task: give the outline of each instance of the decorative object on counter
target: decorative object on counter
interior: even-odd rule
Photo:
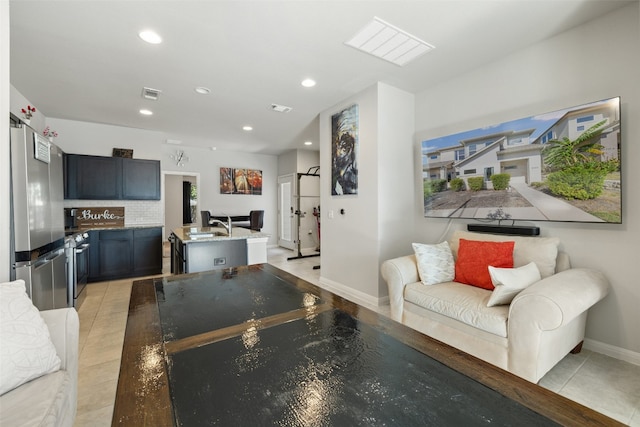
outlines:
[[[129,158],[133,158],[133,149],[114,148],[113,151],[112,156],[114,157]]]
[[[355,104],[332,116],[331,120],[332,132],[332,165],[331,176],[332,178],[331,189],[331,195],[358,195],[358,168],[357,161],[359,149],[359,120],[358,105]]]
[[[29,124],[33,114],[34,113],[36,112],[36,108],[29,105],[28,105],[26,109],[22,107],[21,111],[24,117],[23,121],[27,124]]]
[[[187,157],[185,152],[182,150],[176,150],[175,154],[171,155],[170,156],[171,159],[175,161],[176,165],[177,166],[184,167],[185,163],[189,161],[189,157]]]
[[[260,170],[233,168],[220,168],[220,194],[237,194],[262,195],[262,171]]]
[[[76,208],[76,225],[80,230],[94,228],[105,228],[124,227],[125,215],[125,207],[82,207],[80,208]]]
[[[57,137],[58,137],[58,132],[50,129],[50,126],[47,125],[43,131],[43,136],[47,137],[50,142],[53,142],[53,139]]]

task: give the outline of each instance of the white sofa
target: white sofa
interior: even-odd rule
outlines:
[[[552,238],[495,235],[456,231],[448,241],[455,260],[460,239],[486,241],[515,241],[513,252],[514,267],[521,267],[533,261],[544,271],[545,257],[551,260],[550,270],[542,278],[519,293],[509,305],[486,307],[492,291],[454,282],[448,282],[427,286],[420,281],[415,255],[409,255],[385,261],[381,267],[381,272],[388,285],[392,317],[397,320],[427,335],[535,383],[573,349],[579,350],[583,340],[588,309],[608,294],[609,284],[601,272],[584,268],[571,268],[568,255],[557,250],[559,240]]]
[[[60,370],[40,377],[26,383],[0,396],[0,426],[6,427],[19,426],[72,426],[76,417],[77,402],[78,356],[79,322],[77,313],[74,308],[65,308],[61,309],[49,310],[40,312],[49,330],[50,336],[61,362]]]

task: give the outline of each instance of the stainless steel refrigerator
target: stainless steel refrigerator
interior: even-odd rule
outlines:
[[[25,280],[28,293],[37,309],[44,310],[68,306],[67,295],[66,262],[64,247],[64,224],[63,151],[28,126],[21,124],[11,128],[11,192],[12,234],[11,239],[12,249],[12,278]]]

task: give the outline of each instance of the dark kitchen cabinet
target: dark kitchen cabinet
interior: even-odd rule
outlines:
[[[133,246],[133,260],[134,272],[136,276],[142,276],[162,273],[162,230],[159,226],[154,228],[134,229]]]
[[[89,232],[90,258],[89,281],[93,282],[158,274],[162,273],[162,227],[150,227],[148,228],[131,228],[123,229],[95,230]]]
[[[83,155],[67,154],[65,158],[65,199],[117,200],[160,200],[160,162],[155,160],[134,159]]]
[[[112,200],[120,198],[122,183],[120,170],[122,166],[112,158],[106,157],[79,155],[65,155],[65,199],[82,199],[105,200]]]
[[[137,159],[128,159],[124,158],[122,161],[122,198],[134,200],[160,200],[160,161]]]

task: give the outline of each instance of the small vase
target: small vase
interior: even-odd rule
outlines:
[[[54,138],[53,136],[49,136],[47,137],[49,141],[50,142],[52,143],[54,139]]]
[[[21,120],[23,121],[22,122],[27,125],[30,125],[30,119],[25,118]]]

